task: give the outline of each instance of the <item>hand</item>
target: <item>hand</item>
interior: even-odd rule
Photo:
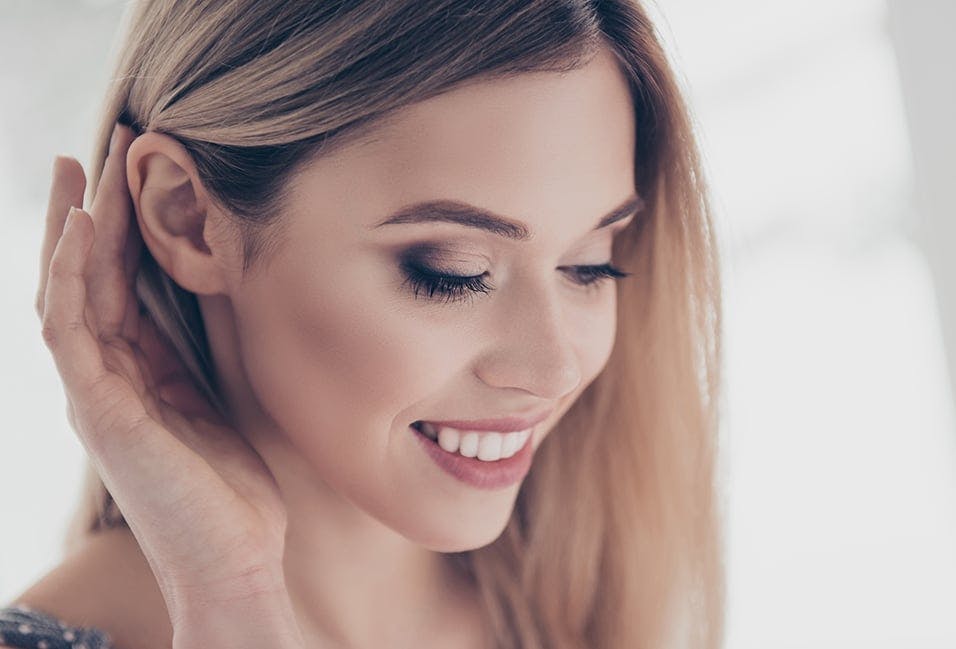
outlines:
[[[36,305],[42,324],[42,335],[64,384],[70,422],[143,551],[163,593],[173,622],[196,602],[213,603],[260,601],[263,597],[287,600],[282,569],[286,513],[274,479],[261,458],[201,395],[174,350],[146,315],[141,314],[133,285],[143,245],[129,195],[126,174],[126,153],[135,136],[126,126],[117,126],[90,212],[75,209],[64,227],[69,207],[82,205],[86,180],[80,163],[67,157],[55,160]]]

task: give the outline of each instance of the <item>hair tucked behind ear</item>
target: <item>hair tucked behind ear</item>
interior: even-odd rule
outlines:
[[[688,115],[652,26],[639,3],[625,0],[407,0],[374,1],[310,0],[146,0],[134,3],[104,112],[88,187],[96,188],[114,121],[124,121],[138,131],[159,131],[178,139],[190,153],[208,193],[240,226],[246,272],[268,262],[289,182],[304,163],[360,136],[391,112],[475,78],[574,69],[605,45],[615,53],[633,92],[637,138],[635,186],[647,203],[646,212],[615,240],[614,260],[637,270],[634,279],[619,283],[617,338],[608,364],[542,443],[504,533],[487,547],[447,556],[471,575],[480,591],[487,619],[501,649],[632,649],[666,647],[715,649],[722,644],[724,578],[717,467],[717,409],[720,355],[720,294],[715,242]],[[173,344],[207,397],[221,407],[196,297],[175,284],[145,251],[135,287],[143,307]],[[91,466],[82,499],[67,538],[72,543],[99,529],[125,523]]]

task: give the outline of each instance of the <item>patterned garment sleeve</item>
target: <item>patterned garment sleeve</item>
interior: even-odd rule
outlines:
[[[0,608],[0,646],[4,645],[26,649],[114,649],[109,634],[93,627],[73,627],[48,614],[21,604],[16,604],[5,608]]]

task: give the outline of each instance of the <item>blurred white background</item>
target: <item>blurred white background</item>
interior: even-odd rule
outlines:
[[[956,2],[897,0],[660,0],[652,8],[686,88],[696,118],[717,212],[724,261],[726,385],[723,432],[729,575],[727,646],[732,649],[861,647],[923,649],[956,647],[956,425],[953,379],[956,373],[956,244],[955,184],[956,47],[946,31],[956,24]],[[54,564],[80,482],[83,450],[66,424],[64,401],[55,369],[41,340],[33,302],[50,166],[57,152],[73,155],[88,164],[94,121],[110,69],[116,31],[126,3],[113,0],[0,0],[0,202],[3,206],[3,253],[0,257],[0,304],[5,304],[0,341],[0,407],[8,420],[0,444],[0,603],[10,600]]]

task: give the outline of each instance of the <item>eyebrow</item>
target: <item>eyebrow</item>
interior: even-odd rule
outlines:
[[[419,202],[405,206],[370,228],[375,229],[386,225],[440,222],[447,222],[488,231],[499,236],[518,241],[530,241],[533,237],[531,230],[523,223],[461,201],[442,199]],[[644,201],[634,193],[618,206],[599,219],[592,231],[601,229],[641,211],[645,205]]]

